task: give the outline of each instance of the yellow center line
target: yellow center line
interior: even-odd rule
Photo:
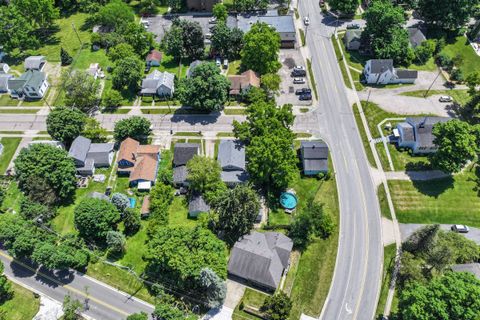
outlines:
[[[34,272],[38,275],[59,285],[68,290],[86,298],[98,304],[105,306],[105,307],[114,311],[120,314],[128,316],[130,314],[123,311],[103,301],[93,297],[77,289],[63,283],[34,269],[27,265],[17,260],[1,251],[0,250],[0,255],[7,259],[16,263],[29,270]]]

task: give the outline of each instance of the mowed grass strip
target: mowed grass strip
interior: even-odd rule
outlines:
[[[0,306],[0,314],[3,316],[2,319],[14,320],[18,320],[31,319],[36,315],[39,309],[40,305],[40,299],[34,296],[33,292],[30,291],[15,283],[10,282],[12,286],[13,294],[12,298],[4,302]]]
[[[480,199],[479,195],[480,185],[480,168],[476,166],[465,171],[450,178],[439,179],[426,181],[402,181],[392,180],[388,181],[398,221],[404,223],[431,223],[454,224],[465,224],[474,227],[480,227]]]
[[[3,146],[3,150],[0,156],[0,174],[4,174],[21,140],[21,138],[5,138],[5,137],[0,139],[0,142]]]

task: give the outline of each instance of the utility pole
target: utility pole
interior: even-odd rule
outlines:
[[[83,47],[83,43],[74,24],[73,21],[71,24],[74,31],[81,45],[81,47]]]
[[[427,90],[424,95],[424,99],[428,94],[428,93],[431,89],[433,85],[437,79],[440,75],[441,73],[441,69],[439,69],[439,71],[437,75],[432,82]]]

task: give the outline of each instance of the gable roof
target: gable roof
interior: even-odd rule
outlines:
[[[197,193],[195,193],[190,197],[189,202],[189,212],[208,212],[210,209],[210,207],[206,202],[202,195]]]
[[[81,162],[85,161],[90,148],[91,142],[91,140],[82,136],[78,136],[72,143],[72,144],[69,150],[69,155],[75,159]]]
[[[414,70],[400,69],[396,69],[396,74],[398,78],[403,79],[417,79],[418,75],[418,71]]]
[[[230,167],[234,167],[236,168],[246,170],[245,159],[245,148],[243,144],[239,141],[235,140],[222,140],[219,145],[218,150],[218,154],[217,158],[222,168]]]
[[[275,290],[279,285],[283,271],[288,266],[290,253],[293,246],[292,240],[284,235],[276,232],[270,232],[260,233],[255,231],[245,235],[237,241],[232,249],[228,265],[228,272],[233,275],[243,278],[270,289]]]
[[[110,157],[110,153],[113,152],[114,148],[114,144],[112,143],[91,143],[87,154],[87,158],[90,158],[94,160],[96,164],[110,164],[111,162]]]
[[[377,74],[382,73],[388,70],[392,71],[392,73],[394,69],[393,60],[391,59],[373,59],[369,60],[371,63],[371,73]]]
[[[303,154],[304,159],[327,159],[329,150],[327,145],[325,142],[321,141],[301,141],[301,146]]]
[[[130,174],[129,182],[139,180],[143,180],[155,182],[157,174],[158,157],[158,153],[156,154],[145,154],[137,156],[134,166]]]
[[[146,61],[156,61],[160,62],[162,59],[162,53],[159,51],[155,49],[154,49],[150,51],[146,58]]]
[[[187,176],[188,175],[186,166],[185,165],[181,165],[173,168],[173,183],[176,184],[181,184],[186,182]]]
[[[426,41],[426,38],[422,31],[418,28],[412,27],[411,28],[407,28],[409,35],[409,41],[413,48],[417,47],[418,46],[424,41]]]
[[[257,76],[255,72],[251,70],[248,70],[239,75],[234,75],[228,76],[228,81],[229,79],[231,83],[230,88],[230,94],[238,94],[242,91],[240,90],[247,88],[251,86],[254,87],[259,87],[260,85],[260,78]]]
[[[405,141],[413,141],[415,140],[414,129],[412,125],[406,122],[402,122],[396,125],[402,129],[402,140]]]
[[[176,143],[174,147],[174,157],[173,162],[174,166],[177,166],[186,165],[188,161],[198,154],[200,149],[200,145],[196,143]]]
[[[118,153],[118,157],[117,162],[122,160],[126,160],[133,163],[135,160],[135,156],[137,149],[140,144],[139,142],[129,137],[127,138],[121,142],[120,147]]]
[[[9,89],[14,90],[18,90],[22,89],[26,86],[33,87],[31,88],[39,89],[44,82],[46,78],[45,73],[37,70],[28,70],[17,78],[11,77],[8,82]]]
[[[436,145],[433,142],[435,137],[432,132],[433,126],[438,123],[445,122],[452,120],[451,118],[445,117],[410,117],[406,118],[406,122],[410,124],[414,129],[415,140],[418,144],[419,147],[423,147],[430,148]]]
[[[29,56],[31,57],[27,57],[24,62],[24,68],[27,70],[40,70],[42,66],[42,64],[46,62],[45,57],[43,56]]]
[[[157,89],[161,86],[165,86],[171,90],[174,86],[174,74],[167,72],[161,72],[155,69],[153,72],[147,75],[145,79],[142,80],[142,87],[141,92],[143,93],[150,94],[155,93]]]
[[[361,40],[361,36],[363,32],[363,30],[359,29],[348,29],[345,34],[344,36],[344,40],[346,44],[348,44],[353,41],[359,41]]]
[[[480,263],[469,263],[467,264],[460,264],[454,265],[450,268],[454,271],[457,272],[468,272],[474,274],[476,278],[480,280]]]

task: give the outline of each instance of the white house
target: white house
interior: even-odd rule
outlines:
[[[369,84],[380,84],[384,85],[387,84],[414,83],[418,76],[418,71],[414,70],[398,69],[394,68],[393,61],[392,59],[371,59],[366,62],[363,73],[366,81]]]
[[[24,62],[24,66],[25,70],[31,70],[42,71],[46,63],[46,60],[44,56],[31,56],[27,58],[26,58]]]
[[[172,97],[174,93],[174,74],[167,72],[162,72],[155,70],[147,76],[142,82],[141,95],[156,95],[160,97]]]
[[[12,98],[37,100],[43,98],[49,86],[46,75],[45,73],[37,70],[28,70],[17,78],[12,77],[8,79],[7,88],[9,93]]]
[[[405,121],[398,124],[397,127],[399,134],[398,142],[398,147],[411,149],[413,154],[424,154],[436,152],[439,147],[433,143],[435,136],[433,135],[432,130],[435,124],[449,121],[452,118],[444,117],[408,117]]]

